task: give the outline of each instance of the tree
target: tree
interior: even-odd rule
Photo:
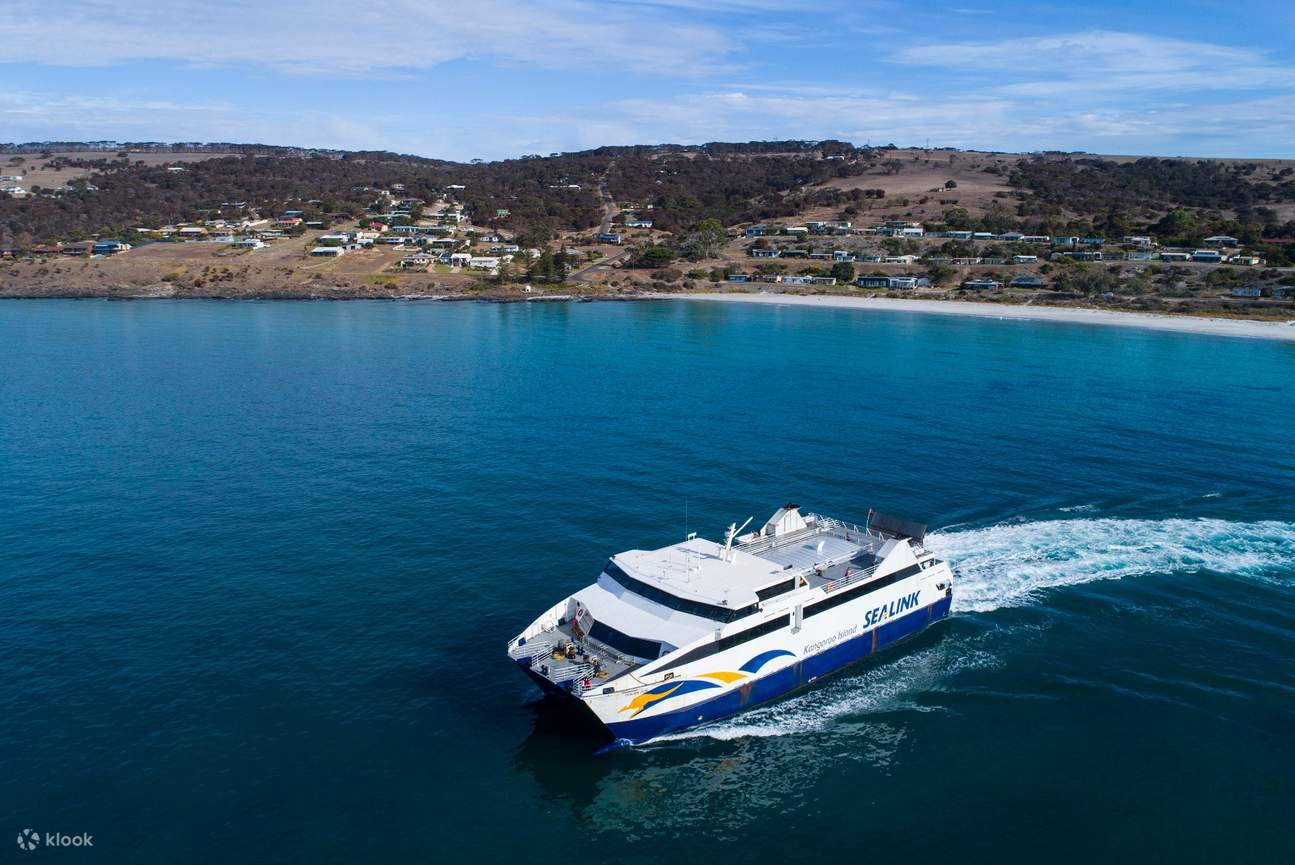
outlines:
[[[946,189],[955,189],[958,185],[956,181],[950,179],[945,182],[944,187]]]
[[[685,256],[691,261],[699,261],[704,259],[717,257],[728,239],[727,234],[718,220],[711,218],[699,221],[684,240],[682,246]]]
[[[943,285],[953,281],[957,274],[957,270],[947,265],[937,263],[931,265],[928,270],[928,277],[931,281],[933,285]]]
[[[677,257],[675,251],[666,246],[658,245],[652,245],[643,250],[638,259],[638,266],[646,268],[657,268],[665,266],[674,261]]]
[[[830,272],[830,276],[836,279],[838,283],[847,284],[853,281],[855,276],[855,268],[853,263],[848,261],[839,261],[834,264]]]
[[[945,210],[943,215],[945,224],[952,230],[972,230],[973,226],[973,222],[970,213],[966,208],[960,207],[956,207]]]

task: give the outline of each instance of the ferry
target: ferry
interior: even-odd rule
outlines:
[[[507,654],[543,692],[580,703],[611,733],[614,745],[631,745],[733,715],[796,690],[918,632],[950,615],[953,570],[924,547],[924,525],[873,512],[862,526],[800,510],[796,504],[786,504],[757,531],[743,533],[753,520],[728,526],[723,544],[688,534],[683,541],[653,550],[631,550],[611,556],[597,581],[554,604],[508,644]]]

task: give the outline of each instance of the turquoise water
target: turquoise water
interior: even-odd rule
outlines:
[[[69,862],[1003,862],[1282,862],[1295,860],[1295,446],[1295,345],[1082,326],[875,312],[681,303],[542,305],[22,301],[0,307],[0,829],[93,833],[95,849],[30,853]],[[655,744],[593,759],[590,737],[532,702],[535,694],[502,654],[505,642],[552,602],[592,580],[608,553],[765,516],[788,498],[825,513],[862,519],[871,506],[926,520],[960,575],[952,619],[908,644],[779,704]]]

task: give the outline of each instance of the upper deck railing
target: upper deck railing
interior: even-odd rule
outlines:
[[[807,527],[798,531],[778,536],[761,536],[741,544],[737,547],[745,552],[755,555],[823,534],[833,534],[867,547],[872,548],[885,541],[886,537],[882,534],[861,526],[836,519],[815,514],[805,514]]]

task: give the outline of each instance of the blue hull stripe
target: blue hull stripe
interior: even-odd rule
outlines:
[[[638,743],[672,732],[733,715],[764,702],[775,699],[807,684],[813,679],[826,675],[920,631],[932,623],[948,616],[952,598],[948,595],[935,603],[891,620],[876,628],[771,674],[707,701],[673,712],[650,717],[611,723],[606,725],[617,739]]]

